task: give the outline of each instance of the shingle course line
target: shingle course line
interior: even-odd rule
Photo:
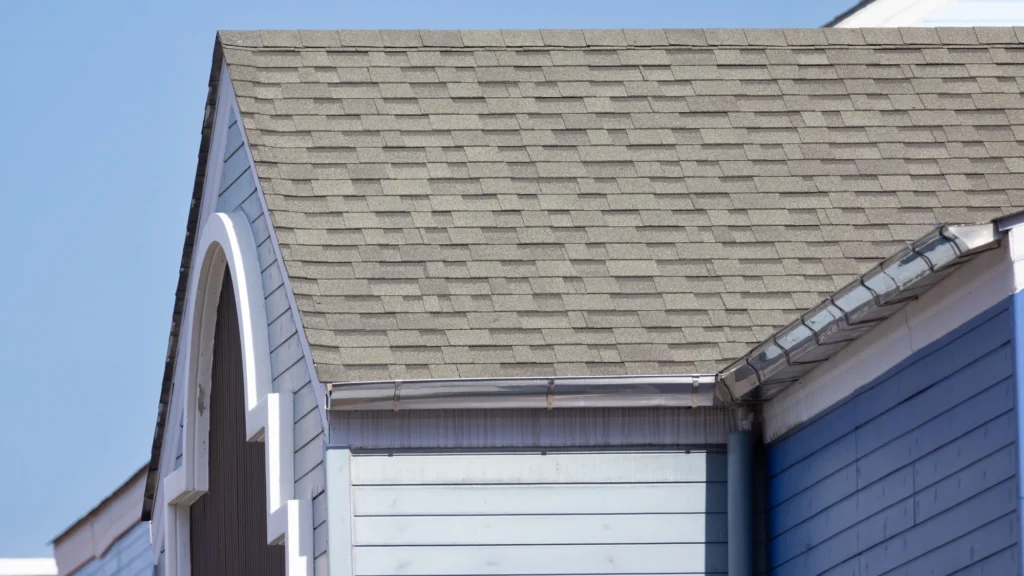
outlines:
[[[976,222],[1024,207],[1024,119],[1022,30],[812,30],[326,31],[221,33],[258,174],[323,382],[369,378],[634,373],[716,370],[936,222]]]

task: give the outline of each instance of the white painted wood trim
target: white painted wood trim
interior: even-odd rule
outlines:
[[[197,232],[202,229],[217,206],[218,190],[223,168],[223,158],[227,132],[232,106],[223,106],[224,102],[236,103],[226,78],[226,66],[222,65],[221,75],[214,110],[215,115],[210,145],[207,155],[203,188],[200,200],[200,208]],[[184,381],[186,372],[183,360],[188,340],[184,336],[191,333],[191,323],[195,294],[189,290],[186,295],[177,348],[174,352],[178,360],[175,366],[167,424],[164,430],[163,447],[159,469],[161,474],[172,466],[176,455],[176,450],[182,433]],[[154,565],[158,564],[166,523],[161,520],[167,499],[163,493],[163,482],[159,482],[154,499],[153,520],[151,524],[154,528],[152,541],[154,558]],[[191,256],[190,271],[197,270],[199,255],[194,249]],[[190,283],[187,290],[192,288]]]
[[[58,576],[58,568],[54,560],[49,558],[0,558],[0,576]]]
[[[352,576],[353,572],[352,562],[353,530],[352,492],[351,479],[351,451],[346,448],[332,448],[325,453],[328,532],[328,541],[327,552],[329,568],[329,576]]]
[[[834,27],[905,27],[918,25],[928,17],[954,1],[952,0],[876,0],[838,23]]]
[[[266,451],[266,473],[268,528],[268,543],[284,543],[286,548],[286,569],[289,576],[313,574],[312,515],[310,501],[294,501],[292,393],[272,393],[272,388],[264,297],[255,243],[246,216],[236,213],[213,213],[202,229],[196,248],[200,257],[190,290],[194,298],[185,362],[189,376],[185,382],[185,437],[183,466],[167,477],[164,495],[177,518],[166,526],[174,528],[174,534],[167,532],[168,576],[179,576],[181,567],[189,560],[182,542],[188,541],[187,507],[208,489],[208,451],[210,379],[217,305],[224,273],[231,272],[238,311],[243,367],[246,433],[249,440],[262,440]]]
[[[903,309],[857,340],[763,406],[764,440],[769,442],[821,413],[849,396],[915,352],[935,341],[1009,296],[1013,292],[1014,278],[1006,242],[999,248],[980,255]]]
[[[317,376],[309,343],[303,325],[293,289],[288,276],[275,228],[270,220],[270,213],[252,155],[240,112],[237,107],[237,100],[231,82],[228,68],[224,63],[221,78],[222,85],[226,86],[226,94],[237,114],[243,145],[243,149],[247,157],[262,209],[268,220],[270,238],[276,259],[281,267],[285,290],[294,323],[297,328],[297,332],[308,374],[318,399],[317,405],[321,419],[325,444],[328,427],[326,404],[324,400],[326,396],[326,386],[320,382]]]

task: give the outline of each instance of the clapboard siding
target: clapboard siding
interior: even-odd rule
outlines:
[[[957,0],[928,15],[918,26],[1020,26],[1024,25],[1024,0]]]
[[[295,437],[294,456],[295,498],[313,498],[314,515],[320,518],[324,517],[324,499],[319,497],[324,491],[323,466],[324,432],[307,366],[300,342],[294,312],[291,308],[285,287],[285,270],[277,258],[270,232],[269,218],[263,209],[237,118],[233,110],[227,131],[225,156],[217,204],[218,212],[243,212],[250,223],[257,248],[257,253],[263,281],[274,392],[293,394]],[[317,528],[322,532],[326,530],[325,524]],[[317,567],[314,573],[325,576]]]
[[[101,557],[95,558],[70,574],[76,576],[149,576],[153,574],[154,568],[149,526],[149,522],[140,522],[120,537]]]
[[[950,574],[962,569],[987,565],[1012,568],[999,574],[1020,574],[1017,514],[1017,435],[1011,311],[1009,298],[909,358],[819,418],[768,445],[766,457],[767,559],[769,574],[780,576],[826,574]]]
[[[718,574],[726,572],[726,518],[725,453],[717,450],[543,452],[524,450],[467,452],[355,452],[347,471],[351,494],[352,571],[355,575],[433,574]]]

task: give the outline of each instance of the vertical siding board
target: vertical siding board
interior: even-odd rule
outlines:
[[[767,571],[774,576],[829,574],[949,574],[959,570],[964,574],[1019,574],[1019,528],[1015,523],[1017,507],[1017,430],[1011,341],[1013,326],[1007,300],[982,314],[900,364],[821,417],[767,446]],[[1002,572],[979,571],[982,566],[1001,567]]]
[[[234,293],[230,275],[226,274],[217,313],[214,342],[209,408],[211,412],[209,438],[209,491],[200,497],[190,508],[191,575],[196,576],[285,576],[284,547],[267,545],[265,460],[263,444],[247,442],[245,438],[245,410],[241,344]]]

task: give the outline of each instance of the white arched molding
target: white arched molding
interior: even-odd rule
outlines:
[[[312,576],[312,509],[310,499],[294,500],[292,393],[273,393],[264,295],[256,247],[249,224],[242,213],[216,213],[211,215],[201,231],[196,249],[198,274],[192,276],[188,292],[193,298],[191,323],[183,359],[186,365],[183,459],[182,465],[162,480],[165,499],[166,576],[186,576],[190,574],[189,523],[189,506],[208,490],[211,372],[217,311],[224,274],[231,273],[237,307],[243,366],[246,435],[249,441],[262,441],[265,446],[268,544],[285,544],[287,575],[292,576]]]

